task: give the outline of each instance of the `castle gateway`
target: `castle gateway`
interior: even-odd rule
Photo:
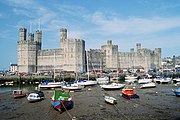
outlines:
[[[146,48],[141,48],[141,44],[139,43],[136,44],[136,52],[133,48],[128,52],[118,52],[118,45],[113,45],[111,40],[108,40],[106,45],[102,45],[100,49],[90,49],[85,52],[85,41],[81,39],[67,39],[67,29],[64,28],[60,29],[60,49],[48,49],[42,50],[42,31],[37,29],[36,34],[36,39],[34,40],[34,33],[28,33],[28,40],[26,40],[26,34],[27,30],[24,28],[20,28],[20,37],[18,43],[18,72],[33,72],[54,71],[59,72],[63,71],[82,72],[86,71],[87,63],[88,61],[89,71],[96,70],[115,70],[119,69],[138,68],[136,69],[142,68],[145,70],[161,68],[161,48],[155,48],[155,50],[151,50]]]

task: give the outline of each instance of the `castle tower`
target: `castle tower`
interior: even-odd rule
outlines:
[[[42,42],[42,31],[41,30],[37,30],[36,33],[36,39],[38,47],[38,48],[36,49],[41,50]]]
[[[27,30],[24,28],[20,28],[19,30],[20,34],[20,38],[19,41],[26,41],[26,34]]]
[[[21,72],[36,72],[37,58],[37,47],[38,49],[37,45],[38,45],[36,41],[34,41],[34,34],[32,33],[28,33],[28,42],[26,39],[26,32],[27,32],[25,28],[20,28],[19,30],[20,34],[20,38],[18,42],[18,71]]]
[[[26,34],[27,30],[25,28],[21,28],[19,29],[20,37],[18,43],[18,71],[21,72],[27,72],[28,67],[27,69],[28,59],[27,61],[28,54],[27,53],[28,49],[28,45],[26,39]]]
[[[141,43],[138,43],[136,44],[137,52],[140,52],[141,48]]]
[[[28,42],[33,42],[34,40],[34,34],[32,33],[28,33]]]
[[[161,48],[155,48],[155,62],[156,66],[160,68],[161,66]]]
[[[64,44],[64,42],[67,38],[67,29],[65,28],[61,28],[60,31],[60,48],[63,48]]]
[[[119,66],[118,61],[119,61],[118,58],[118,45],[114,45],[112,44],[112,40],[108,40],[107,43],[107,45],[105,45],[101,46],[101,49],[104,53],[103,52],[105,59],[106,60],[102,61],[106,63],[102,63],[106,65],[106,68],[115,69],[116,71]]]

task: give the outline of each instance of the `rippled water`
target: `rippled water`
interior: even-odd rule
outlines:
[[[34,89],[39,85],[27,84],[23,84],[21,85],[15,84],[11,86],[0,86],[0,93],[8,92],[18,89],[22,89],[22,90],[27,92],[32,90],[36,90]]]

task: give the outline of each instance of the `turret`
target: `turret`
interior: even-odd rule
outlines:
[[[37,30],[36,33],[36,39],[38,46],[39,44],[39,46],[41,50],[42,42],[42,31],[41,30]]]
[[[20,34],[20,38],[19,41],[26,41],[26,34],[27,30],[24,28],[20,28],[19,30]]]
[[[141,49],[141,43],[138,43],[136,44],[137,50],[138,53]]]
[[[60,48],[63,48],[64,40],[67,39],[67,29],[65,28],[61,28],[60,31]]]
[[[34,40],[34,34],[32,33],[28,33],[28,40],[29,42],[33,42]]]

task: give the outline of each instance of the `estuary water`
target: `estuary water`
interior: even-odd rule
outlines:
[[[7,86],[3,85],[5,86],[0,86],[0,93],[9,92],[14,91],[12,90],[20,89],[26,92],[31,91],[36,89],[38,85],[28,84],[24,84],[18,85],[20,84],[16,84]]]

